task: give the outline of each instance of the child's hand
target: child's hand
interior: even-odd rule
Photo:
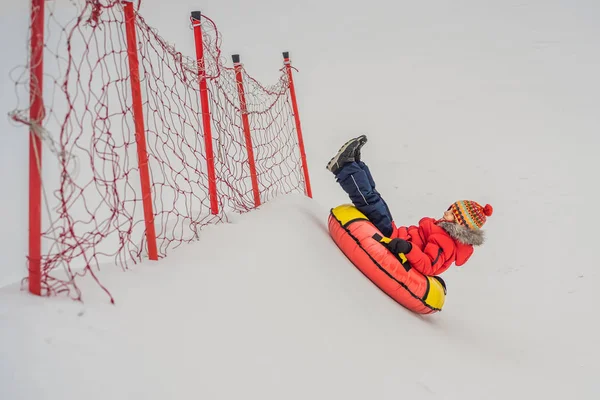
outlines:
[[[392,252],[398,254],[402,253],[405,254],[409,253],[412,249],[412,244],[409,242],[405,240],[397,238],[395,238],[388,242],[381,242]]]
[[[372,238],[376,240],[389,250],[400,262],[407,272],[412,268],[405,255],[412,250],[412,244],[405,240],[397,238],[395,239],[391,239],[387,237],[383,237],[379,234],[375,234]]]

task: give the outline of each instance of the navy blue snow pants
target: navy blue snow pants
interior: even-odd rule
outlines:
[[[346,163],[336,175],[336,180],[348,195],[355,207],[359,210],[387,237],[391,236],[393,229],[392,224],[393,218],[387,205],[375,187],[375,183],[367,166],[363,161]]]

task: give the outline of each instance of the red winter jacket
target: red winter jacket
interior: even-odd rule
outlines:
[[[458,266],[464,265],[473,253],[473,245],[464,243],[464,238],[474,235],[481,239],[479,232],[460,232],[469,229],[453,223],[426,217],[420,220],[418,226],[398,227],[394,226],[394,231],[391,238],[399,238],[408,241],[412,244],[412,249],[405,255],[411,266],[423,274],[430,276],[438,275],[445,271],[454,263]],[[459,232],[454,238],[443,226],[451,228],[450,231]],[[461,237],[463,241],[459,241],[456,237]]]

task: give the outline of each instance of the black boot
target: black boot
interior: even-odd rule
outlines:
[[[339,150],[335,156],[331,159],[327,165],[328,170],[335,174],[339,171],[344,164],[355,161],[355,157],[356,149],[361,147],[364,143],[361,144],[361,140],[363,140],[364,135],[352,139],[345,143]]]

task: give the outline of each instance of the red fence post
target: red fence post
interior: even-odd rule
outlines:
[[[218,206],[215,169],[214,162],[214,155],[212,141],[211,120],[209,103],[206,76],[206,70],[204,56],[203,38],[201,24],[201,11],[193,11],[191,15],[194,32],[196,50],[196,54],[198,66],[198,74],[200,90],[200,96],[202,112],[203,127],[206,153],[210,202],[212,215],[218,214]]]
[[[158,260],[158,254],[157,249],[152,200],[152,196],[150,183],[144,123],[140,80],[139,71],[139,63],[137,51],[137,42],[136,35],[135,14],[132,2],[125,2],[124,6],[128,56],[130,73],[133,109],[133,115],[135,126],[138,161],[140,172],[143,206],[146,231],[146,237],[148,244],[148,252],[150,260]]]
[[[247,109],[244,86],[243,87],[242,66],[240,62],[240,56],[236,54],[231,57],[233,59],[234,66],[239,97],[242,120],[248,156],[251,177],[255,206],[257,207],[261,204],[254,156]]]
[[[45,112],[43,102],[43,64],[45,13],[44,0],[32,0],[31,8],[30,79],[30,108],[29,112],[30,124],[29,179],[29,247],[28,284],[30,293],[41,296],[41,204],[42,200],[41,183],[42,152],[41,139],[36,129],[42,126]]]
[[[294,83],[292,73],[291,62],[289,56],[289,52],[283,52],[284,63],[288,77],[290,89],[290,94],[293,110],[298,137],[298,141],[301,155],[302,165],[306,186],[305,190],[308,197],[312,198],[312,192],[309,175],[304,144],[299,115]]]

